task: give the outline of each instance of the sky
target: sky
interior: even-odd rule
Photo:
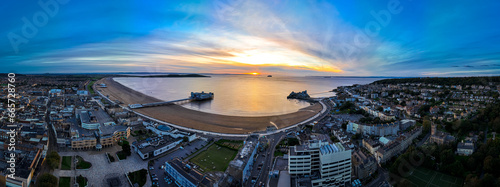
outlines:
[[[235,73],[235,74],[257,72],[263,74],[305,76],[316,75],[343,76],[417,76],[421,77],[450,76],[500,76],[500,1],[405,0],[357,1],[333,0],[329,1],[299,0],[197,0],[150,0],[146,1],[108,0],[104,1],[46,0],[35,1],[27,0],[5,2],[0,8],[1,21],[0,32],[0,72],[33,73],[86,73],[119,72]]]

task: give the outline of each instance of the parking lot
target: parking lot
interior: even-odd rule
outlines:
[[[160,167],[165,164],[164,163],[177,157],[180,158],[185,159],[193,153],[194,153],[198,150],[204,147],[208,142],[200,139],[198,139],[188,144],[187,145],[177,149],[169,154],[163,156],[158,158],[154,159],[153,169],[147,168],[150,169],[150,173],[151,175],[155,174],[158,179],[159,186],[176,186],[173,181],[170,185],[165,180],[166,175],[164,171],[166,171]]]

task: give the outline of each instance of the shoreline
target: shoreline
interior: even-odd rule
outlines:
[[[321,104],[315,103],[313,105],[303,108],[296,112],[281,115],[261,116],[252,117],[242,116],[233,116],[216,114],[193,110],[177,105],[160,106],[136,109],[131,109],[134,111],[158,120],[184,127],[205,131],[230,134],[246,134],[259,131],[265,131],[268,126],[276,126],[280,129],[300,123],[318,114],[323,108]],[[160,102],[161,100],[144,94],[127,87],[113,80],[111,76],[96,81],[96,84],[106,84],[107,88],[94,88],[99,92],[113,101],[117,100],[123,103],[122,106],[126,106],[129,104]]]

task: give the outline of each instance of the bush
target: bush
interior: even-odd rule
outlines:
[[[87,185],[87,179],[84,177],[80,175],[76,178],[76,180],[80,187],[83,187]]]
[[[127,156],[124,152],[123,154],[123,151],[120,151],[116,153],[117,156],[119,160],[123,160],[127,158]]]

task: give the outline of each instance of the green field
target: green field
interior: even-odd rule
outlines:
[[[233,160],[237,153],[237,151],[224,147],[213,144],[204,151],[200,153],[191,159],[189,160],[193,163],[194,163],[199,166],[204,171],[225,171],[230,161]]]
[[[94,94],[95,92],[92,86],[93,86],[93,84],[97,81],[93,80],[92,81],[91,80],[87,86],[88,91],[89,89],[90,94]]]
[[[71,170],[72,156],[63,156],[61,164],[61,170]]]
[[[408,177],[406,178],[415,186],[425,186],[446,187],[453,187],[457,186],[458,187],[462,186],[463,182],[464,182],[463,179],[451,176],[435,171],[420,167],[413,171],[413,173]]]
[[[71,182],[71,178],[69,177],[60,177],[59,180],[59,187],[71,187],[70,182]]]

